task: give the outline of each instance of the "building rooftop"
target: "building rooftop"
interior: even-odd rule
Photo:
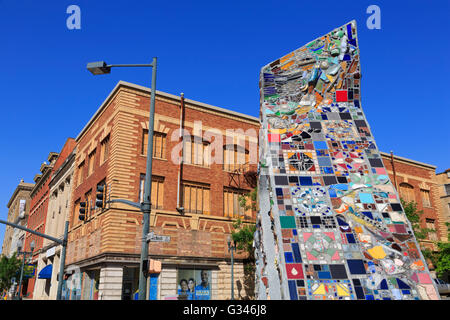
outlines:
[[[151,89],[147,87],[120,80],[104,101],[76,138],[77,142],[81,138],[84,133],[91,124],[97,117],[106,106],[115,93],[119,90],[120,87],[126,87],[134,89],[140,90],[149,94],[151,93]],[[259,118],[245,114],[219,107],[193,100],[185,98],[185,104],[191,104],[211,110],[225,114],[232,115],[248,120],[253,121],[257,124],[259,124]],[[156,95],[158,96],[180,101],[181,96],[170,94],[162,91],[156,90]]]

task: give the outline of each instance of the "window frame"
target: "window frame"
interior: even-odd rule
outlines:
[[[96,154],[97,148],[95,148],[90,154],[89,152],[88,158],[87,175],[87,177],[91,176],[94,172],[95,170],[95,166]]]
[[[250,161],[249,159],[250,155],[249,150],[241,145],[237,144],[228,144],[223,146],[223,170],[227,172],[233,172],[236,170],[244,169],[248,166]],[[233,163],[227,163],[231,152],[233,159]],[[240,163],[241,158],[243,158],[244,162]],[[240,156],[242,153],[244,156]]]
[[[211,186],[208,184],[196,183],[198,182],[183,181],[181,191],[181,202],[184,209],[186,213],[199,214],[207,215],[211,215]],[[200,210],[197,209],[199,208],[198,201],[201,193],[201,201],[202,205]],[[192,193],[193,188],[195,191],[195,199],[192,198]],[[187,190],[189,190],[189,197],[187,200]],[[194,209],[192,207],[193,202],[195,202]],[[199,189],[201,191],[199,194]],[[188,203],[185,201],[188,200]]]
[[[101,141],[100,146],[100,165],[104,164],[108,159],[109,158],[110,148],[110,134],[109,134]]]
[[[164,185],[165,177],[161,176],[152,175],[151,184],[151,195],[152,209],[161,210],[164,208]],[[146,174],[140,174],[139,185],[138,202],[142,204],[145,190],[145,178]],[[153,202],[153,200],[156,200],[156,206]],[[156,193],[154,191],[156,187]]]
[[[196,136],[184,136],[183,141],[183,164],[191,165],[206,168],[210,168],[211,164],[211,146],[210,142],[204,140],[200,137]],[[201,151],[198,150],[201,145]],[[199,163],[198,159],[201,159],[201,162]]]
[[[241,207],[239,197],[244,196],[247,198],[246,201],[251,200],[249,197],[250,190],[239,189],[237,188],[224,187],[223,192],[223,216],[231,218],[250,217],[250,219],[253,215],[253,210],[251,207],[245,211],[245,208]],[[230,215],[229,206],[229,199],[226,199],[227,195],[229,196],[232,195],[232,205],[233,211]],[[237,205],[238,211],[239,212],[235,213],[235,211]]]

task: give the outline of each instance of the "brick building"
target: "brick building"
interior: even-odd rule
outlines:
[[[48,184],[48,206],[45,224],[45,234],[56,238],[63,238],[65,222],[69,214],[71,199],[71,191],[73,175],[75,154],[74,150],[76,141],[72,138],[68,138],[65,143],[54,163],[51,175]],[[61,246],[48,239],[43,239],[43,245],[39,255],[37,269],[39,275],[35,280],[33,299],[38,300],[56,299],[58,283],[57,276],[59,271]]]
[[[436,174],[436,182],[437,180],[439,190],[441,219],[444,223],[450,223],[450,169],[448,169],[443,172]],[[448,232],[442,233],[441,241],[448,241]],[[444,229],[447,230],[447,228]]]
[[[181,289],[180,281],[192,279],[198,285],[207,277],[211,287],[207,294],[211,299],[225,299],[230,297],[230,256],[226,238],[232,232],[232,222],[241,215],[251,222],[255,222],[255,213],[251,209],[246,211],[239,206],[239,196],[252,190],[252,172],[256,173],[258,132],[259,122],[257,118],[162,92],[156,91],[153,145],[152,202],[150,230],[157,234],[170,236],[170,242],[150,242],[149,253],[151,260],[148,296],[152,299],[166,299],[175,297]],[[95,207],[96,185],[106,185],[109,200],[124,199],[139,203],[142,199],[146,162],[150,89],[120,81],[76,138],[75,170],[66,265],[68,270],[79,268],[81,276],[73,280],[77,284],[66,290],[66,299],[133,299],[137,290],[142,231],[142,215],[139,210],[121,203],[110,203],[104,211]],[[245,284],[243,264],[245,253],[240,253],[235,256],[235,297],[246,297],[251,293]],[[85,221],[79,220],[80,202],[87,202],[88,206]],[[184,138],[181,144],[180,128],[184,129]],[[178,211],[179,207],[184,207],[184,215]],[[181,153],[184,161],[179,163]]]
[[[421,227],[431,229],[437,231],[429,233],[427,239],[422,240],[418,240],[422,248],[437,249],[433,242],[440,240],[446,235],[446,230],[444,222],[440,216],[440,206],[439,187],[436,178],[436,166],[405,158],[399,156],[381,152],[384,165],[388,172],[392,182],[396,187],[401,197],[407,201],[415,201],[417,204],[417,210],[424,213],[421,217]]]
[[[53,170],[54,164],[58,156],[58,153],[50,152],[47,161],[42,164],[40,168],[40,174],[36,174],[34,178],[35,184],[30,194],[31,199],[30,206],[30,211],[29,218],[27,222],[27,228],[34,230],[41,233],[45,233],[45,226],[48,206],[49,194],[49,184]],[[26,233],[24,250],[30,252],[30,245],[34,240],[35,246],[32,258],[32,262],[37,268],[36,273],[40,271],[38,264],[39,255],[43,247],[43,242],[44,238],[34,235],[30,233]],[[35,282],[38,277],[36,274],[34,278],[27,279],[24,283],[24,290],[26,290],[25,296],[30,299],[33,298],[33,294]]]
[[[35,184],[25,183],[22,179],[16,188],[7,204],[8,212],[7,221],[24,226],[26,227],[30,209],[30,200],[31,202],[30,194]],[[17,251],[17,246],[20,241],[24,242],[25,236],[25,231],[10,226],[6,226],[2,248],[2,254],[10,257],[13,253]]]

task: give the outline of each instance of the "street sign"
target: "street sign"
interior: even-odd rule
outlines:
[[[170,242],[170,236],[158,235],[154,234],[154,232],[151,232],[147,234],[146,241],[149,242]]]

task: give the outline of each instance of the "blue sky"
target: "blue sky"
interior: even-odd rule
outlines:
[[[183,91],[188,98],[255,116],[259,114],[258,77],[262,66],[353,19],[357,20],[362,72],[362,105],[380,150],[434,165],[439,173],[450,167],[449,101],[448,97],[450,6],[448,1],[328,1],[166,1],[81,0],[61,1],[0,0],[0,105],[4,113],[0,130],[1,151],[0,218],[6,220],[8,200],[21,178],[30,183],[50,151],[59,152],[68,137],[75,138],[119,79],[150,87],[151,69],[115,68],[110,75],[93,77],[85,68],[87,62],[104,60],[110,63],[149,63],[154,55],[158,57],[157,90],[179,95]],[[81,30],[68,30],[66,8],[73,3],[81,8]],[[371,30],[366,27],[367,7],[374,4],[381,8],[381,30]],[[4,225],[0,225],[0,242],[4,234]]]

